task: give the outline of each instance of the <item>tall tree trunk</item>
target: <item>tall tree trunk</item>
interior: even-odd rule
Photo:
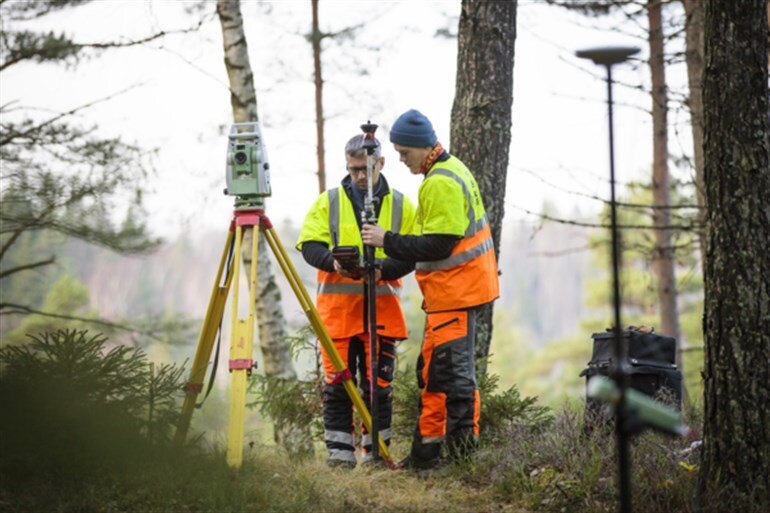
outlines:
[[[685,53],[688,77],[689,95],[688,103],[690,112],[695,173],[696,199],[699,210],[699,244],[702,262],[705,255],[705,188],[703,176],[704,171],[703,136],[703,96],[702,86],[703,64],[703,0],[684,0],[686,23],[686,49]]]
[[[320,0],[311,0],[312,8],[312,30],[310,36],[312,46],[314,70],[315,106],[316,122],[317,144],[317,156],[319,193],[323,193],[326,189],[325,164],[324,119],[322,98],[323,88],[323,84],[321,62],[321,41],[323,36],[319,28],[318,5]]]
[[[704,441],[699,489],[699,501],[703,509],[717,511],[768,511],[770,507],[770,308],[770,149],[767,86],[767,31],[766,0],[748,0],[737,2],[706,0],[704,22],[705,64],[703,79],[706,202],[707,208],[707,236],[705,270],[705,386]]]
[[[655,230],[656,246],[653,251],[652,265],[657,281],[657,290],[660,313],[660,330],[663,334],[673,337],[679,341],[676,362],[682,371],[680,331],[678,315],[674,251],[672,245],[671,230],[661,228],[671,225],[670,207],[670,179],[668,167],[667,102],[667,88],[665,70],[664,37],[662,22],[662,0],[649,0],[647,7],[649,26],[650,65],[652,89],[653,147],[652,193],[654,206],[659,207],[653,209],[653,225],[659,228]]]
[[[495,253],[499,258],[499,247],[504,208],[505,188],[511,137],[511,110],[513,98],[513,72],[517,1],[463,0],[458,33],[458,46],[456,92],[451,114],[451,152],[464,162],[473,173],[479,185],[489,220],[494,243]],[[476,350],[477,369],[481,374],[486,372],[492,332],[493,304],[483,306],[477,325]]]
[[[272,378],[296,379],[297,375],[294,369],[290,349],[286,341],[287,329],[281,305],[281,296],[269,256],[266,242],[263,237],[258,248],[258,276],[255,302],[260,344],[263,357],[263,369],[266,376]],[[225,63],[230,86],[232,111],[234,122],[258,121],[257,101],[239,1],[235,0],[217,0],[217,11],[222,28]],[[275,441],[293,452],[312,449],[309,444],[309,437],[289,429],[285,430],[275,429]],[[244,235],[242,255],[246,275],[248,275],[251,264],[250,250],[253,230],[247,230]]]

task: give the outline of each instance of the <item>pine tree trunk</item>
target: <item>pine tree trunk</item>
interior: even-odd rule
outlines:
[[[667,123],[668,103],[665,70],[664,37],[662,23],[662,0],[649,0],[647,7],[649,26],[650,65],[652,90],[653,146],[653,163],[652,184],[653,206],[670,207],[670,179],[668,167],[668,146]],[[672,243],[671,229],[661,229],[671,225],[670,209],[656,207],[653,211],[653,225],[659,228],[655,230],[655,246],[652,259],[652,267],[656,276],[660,319],[660,332],[677,340],[679,349],[676,356],[676,363],[682,372],[680,330],[678,317],[677,294],[675,274],[675,259]]]
[[[323,94],[323,83],[321,61],[321,46],[322,34],[319,27],[318,6],[319,0],[311,0],[312,8],[312,30],[310,36],[312,46],[314,70],[315,106],[317,141],[317,157],[319,194],[326,190],[325,163],[324,121],[322,98]]]
[[[262,236],[258,249],[258,278],[255,304],[261,351],[263,356],[263,370],[266,376],[271,378],[296,379],[297,375],[293,366],[292,356],[286,340],[287,331],[286,322],[281,305],[281,296],[269,256],[266,242]],[[225,62],[230,86],[233,117],[235,122],[258,121],[257,101],[244,30],[239,0],[217,0],[217,11],[222,28]],[[275,436],[276,442],[284,446],[293,453],[304,450],[313,451],[307,434],[293,432],[289,429],[283,430],[276,429]],[[252,237],[252,230],[246,230],[244,234],[242,255],[244,266],[244,272],[248,275],[251,264],[250,252]]]
[[[700,213],[699,244],[702,262],[705,254],[705,230],[704,225],[706,204],[705,203],[705,189],[703,177],[704,160],[703,149],[703,96],[702,85],[703,63],[703,0],[684,0],[686,23],[686,61],[688,77],[689,95],[689,105],[693,143],[693,150],[695,174],[696,198]]]
[[[513,96],[514,45],[516,34],[516,1],[463,0],[459,24],[456,91],[451,118],[451,152],[466,164],[473,173],[478,183],[490,223],[496,256],[499,256],[499,247],[504,208],[505,187],[511,136],[511,111]],[[493,304],[484,305],[478,318],[476,342],[477,372],[485,373],[492,334]]]
[[[699,489],[699,503],[706,511],[768,511],[770,507],[770,269],[770,139],[768,135],[767,58],[767,33],[766,0],[749,0],[738,2],[706,0],[704,18],[705,64],[703,80],[705,161],[704,173],[707,211],[707,231],[705,273],[705,382],[704,441]]]

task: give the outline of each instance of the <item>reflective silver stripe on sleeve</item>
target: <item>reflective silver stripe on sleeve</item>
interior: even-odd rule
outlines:
[[[348,462],[355,464],[356,460],[355,453],[351,450],[352,451],[337,449],[328,449],[329,457],[330,460],[334,460]]]
[[[445,437],[444,436],[440,436],[438,437],[422,437],[422,443],[425,444],[434,444],[441,443],[444,441]]]
[[[401,287],[394,286],[387,283],[376,286],[376,296],[387,295],[391,295],[400,296],[401,292]]]
[[[430,172],[428,176],[436,175],[440,175],[448,177],[457,182],[461,187],[468,203],[468,210],[467,214],[468,222],[468,227],[466,228],[465,237],[472,237],[477,231],[475,219],[475,213],[472,202],[472,197],[465,182],[458,176],[454,173],[446,169],[438,168]]]
[[[330,442],[336,442],[346,444],[352,447],[355,443],[354,435],[352,433],[339,431],[330,431],[328,430],[324,432],[324,437],[325,441]]]
[[[318,288],[318,294],[355,294],[360,295],[364,293],[364,287],[363,283],[319,283]]]
[[[403,194],[398,191],[394,190],[392,192],[391,221],[391,226],[390,231],[394,233],[400,233],[403,213]]]
[[[338,245],[340,237],[340,230],[339,226],[340,222],[339,207],[339,188],[335,188],[328,191],[329,205],[329,232],[332,239],[332,244]]]
[[[490,250],[493,246],[493,240],[489,238],[479,244],[470,248],[464,252],[456,254],[442,260],[426,262],[418,262],[415,267],[417,271],[439,271],[448,269],[468,262]]]
[[[379,431],[379,436],[385,441],[389,440],[392,436],[392,430],[390,428]],[[367,433],[363,435],[361,440],[361,444],[365,446],[367,445],[371,445],[372,441],[372,435]]]
[[[488,220],[486,214],[484,214],[479,220],[475,221],[475,231],[476,233],[482,229],[488,224]]]
[[[318,288],[318,294],[341,294],[364,295],[364,283],[319,283]],[[394,286],[390,284],[386,283],[381,285],[376,285],[376,295],[400,295],[401,291],[401,287]]]

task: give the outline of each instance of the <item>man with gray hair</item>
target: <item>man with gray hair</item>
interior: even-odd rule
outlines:
[[[340,185],[321,194],[307,214],[296,246],[308,264],[318,269],[317,309],[339,353],[346,365],[346,372],[337,372],[326,353],[322,350],[325,378],[323,398],[325,441],[329,455],[327,462],[330,466],[356,467],[355,432],[352,403],[344,388],[343,380],[356,378],[366,404],[370,405],[370,350],[368,342],[367,295],[364,272],[357,266],[335,260],[333,253],[334,247],[357,247],[359,256],[363,254],[363,245],[360,232],[367,188],[367,157],[362,134],[351,138],[345,147],[347,173]],[[415,269],[413,264],[386,257],[382,249],[378,247],[374,255],[380,265],[376,272],[377,346],[378,361],[377,394],[379,405],[378,428],[380,437],[389,445],[392,408],[392,382],[395,366],[395,342],[407,338],[406,324],[400,301],[401,277]],[[385,162],[379,141],[375,141],[377,146],[373,156],[375,162],[372,179],[378,225],[395,233],[411,233],[415,219],[415,207],[407,197],[390,187],[381,172]],[[362,461],[367,461],[371,452],[371,437],[362,425]]]

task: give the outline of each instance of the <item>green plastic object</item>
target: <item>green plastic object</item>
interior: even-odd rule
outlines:
[[[644,424],[674,435],[686,436],[690,429],[682,422],[682,415],[680,411],[663,404],[634,389],[628,388],[626,392],[626,406],[633,410],[637,416]],[[595,376],[588,381],[587,392],[588,397],[607,403],[616,404],[620,398],[620,390],[614,380],[601,376]]]

